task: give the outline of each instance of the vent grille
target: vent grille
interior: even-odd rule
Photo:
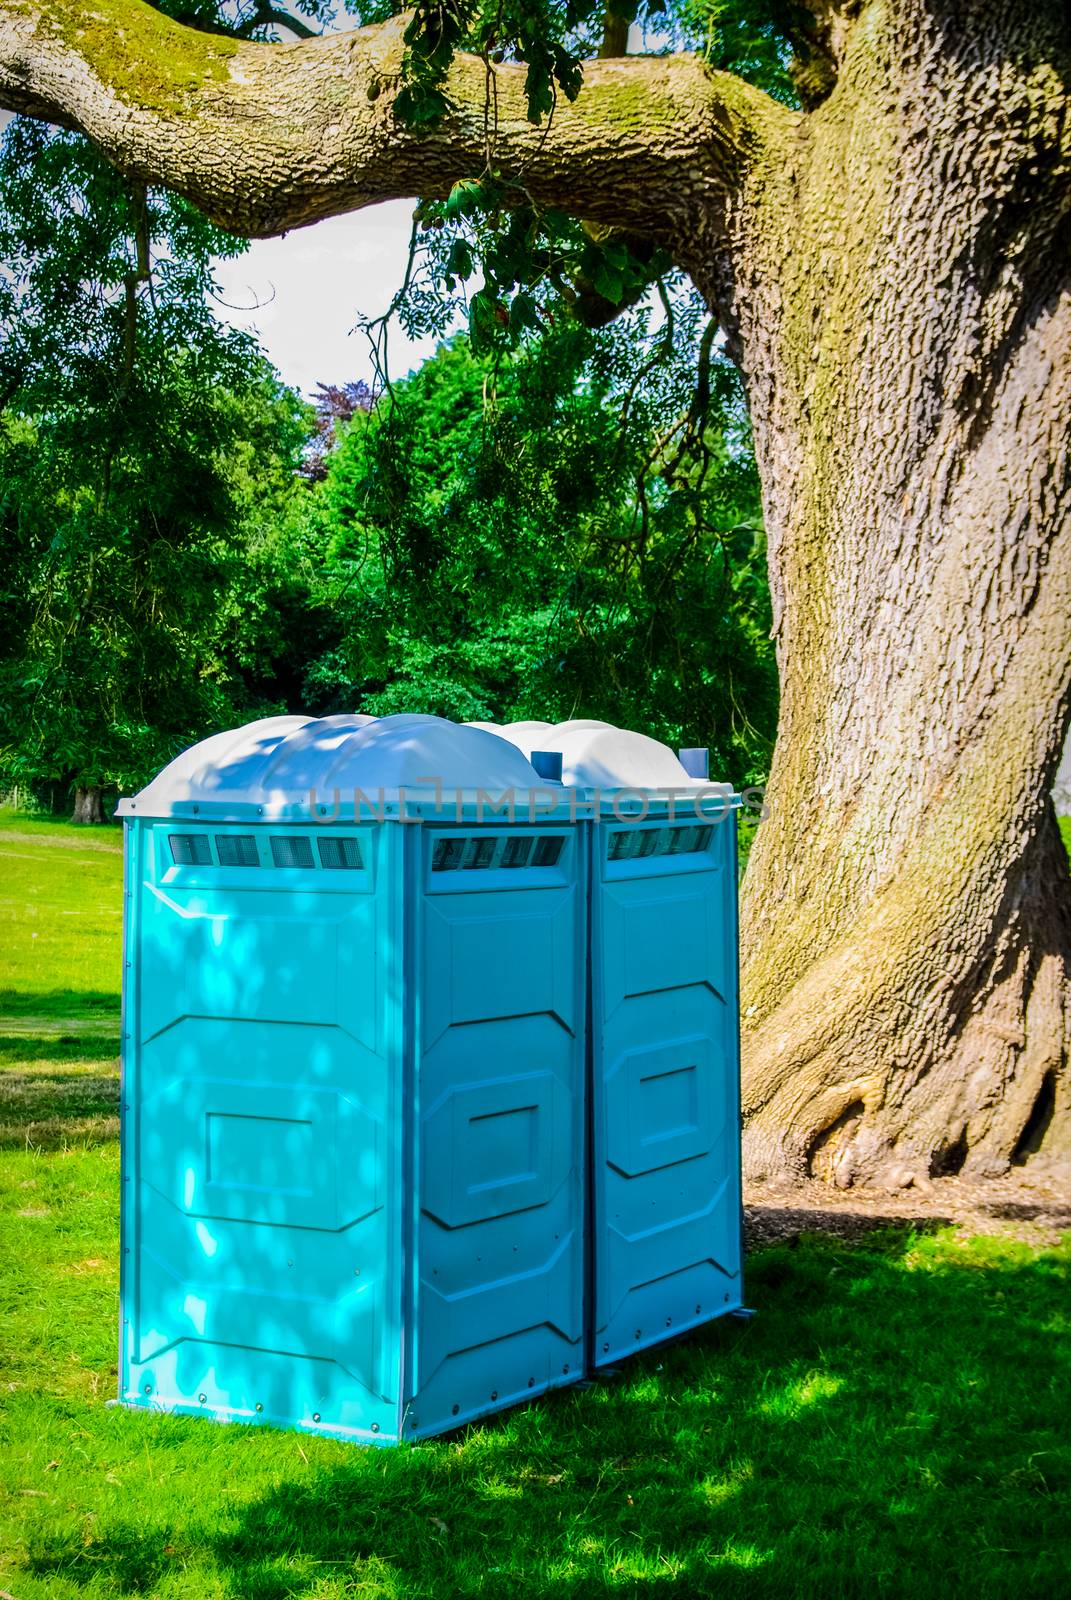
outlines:
[[[259,857],[254,835],[216,834],[215,841],[217,854],[220,866],[255,867],[259,865]]]
[[[537,867],[554,866],[561,856],[564,840],[561,835],[541,836],[537,843],[533,859],[533,865]]]
[[[706,850],[713,830],[710,826],[689,825],[655,829],[626,828],[610,832],[608,846],[608,860],[619,861],[700,853]]]
[[[517,868],[527,866],[532,852],[534,841],[531,836],[520,835],[507,838],[505,842],[500,864],[504,868]]]
[[[212,860],[208,837],[203,834],[170,834],[169,840],[173,861],[176,865],[210,865]]]
[[[273,861],[277,868],[313,868],[313,859],[310,840],[303,836],[272,836],[270,842]]]
[[[357,870],[362,867],[362,856],[357,839],[349,837],[322,837],[316,840],[321,864],[323,868]]]
[[[467,846],[463,867],[467,869],[478,869],[491,868],[497,852],[498,840],[491,837],[471,840]]]
[[[499,868],[546,867],[556,865],[562,853],[564,838],[560,835],[537,836],[519,835],[515,836],[451,836],[438,838],[433,846],[432,872]]]

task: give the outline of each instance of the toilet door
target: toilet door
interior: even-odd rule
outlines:
[[[592,863],[593,1363],[603,1366],[741,1304],[741,1225],[735,842],[732,816],[719,823],[690,821],[608,822],[592,830]]]
[[[417,1004],[414,1018],[417,1204],[413,1221],[415,1315],[410,1316],[406,1435],[436,1432],[581,1377],[584,1363],[585,902],[583,841],[574,827],[484,828],[411,830],[420,873]]]

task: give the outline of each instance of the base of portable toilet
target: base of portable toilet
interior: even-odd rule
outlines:
[[[126,885],[122,1148],[123,1165],[120,1399],[125,1405],[288,1426],[374,1444],[436,1433],[580,1377],[584,1365],[586,856],[565,807],[556,815],[529,762],[489,733],[406,717],[371,723],[275,719],[215,743],[202,762],[192,751],[124,806]],[[475,788],[541,792],[538,820],[488,824]],[[460,795],[448,826],[420,786],[433,776]],[[369,821],[353,798],[356,789],[380,799],[382,815]]]

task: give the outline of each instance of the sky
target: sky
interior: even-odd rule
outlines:
[[[389,202],[292,232],[285,237],[253,242],[243,256],[216,263],[222,301],[215,306],[217,314],[235,325],[256,332],[265,351],[286,383],[308,395],[319,382],[340,383],[363,377],[371,381],[372,367],[366,335],[353,331],[360,315],[381,315],[403,279],[408,250],[413,201]],[[403,376],[434,350],[435,339],[407,342],[400,329],[391,328],[390,361],[392,376]]]

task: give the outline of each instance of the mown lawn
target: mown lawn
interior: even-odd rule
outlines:
[[[116,1143],[119,867],[116,832],[35,828],[0,818],[0,908],[5,924],[0,1033],[0,1588],[19,1600],[132,1595],[270,1600],[299,1597],[823,1595],[1022,1596],[1066,1594],[1071,1563],[1071,1244],[1043,1252],[1012,1241],[887,1230],[850,1245],[816,1237],[762,1251],[749,1262],[748,1298],[759,1314],[630,1362],[613,1381],[555,1396],[443,1441],[374,1452],[295,1434],[106,1409],[115,1386],[118,1160]]]
[[[121,829],[114,826],[87,828],[0,810],[0,1016],[26,1030],[57,1032],[66,1020],[78,1020],[82,1034],[90,1023],[117,1038],[120,973],[121,887]]]

